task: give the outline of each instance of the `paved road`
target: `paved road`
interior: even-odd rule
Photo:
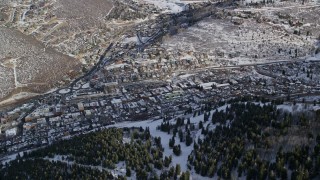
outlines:
[[[243,64],[228,66],[211,66],[200,68],[195,69],[190,72],[194,73],[195,72],[200,72],[206,70],[210,70],[217,69],[215,70],[232,69],[244,67],[250,66],[265,65],[275,64],[280,63],[294,62],[307,61],[304,59],[295,59],[293,60],[283,60],[275,61],[265,62],[253,63],[247,64]],[[179,70],[175,72],[178,73],[186,73],[191,71],[186,70]],[[319,60],[311,60],[313,61],[308,61],[310,62],[317,61]],[[320,63],[320,60],[319,61]]]

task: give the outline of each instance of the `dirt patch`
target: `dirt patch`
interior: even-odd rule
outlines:
[[[57,18],[67,19],[70,28],[75,28],[86,29],[96,25],[105,17],[112,7],[112,3],[110,1],[104,0],[76,0],[78,1],[70,0],[58,0],[55,4],[54,6],[57,6],[56,10],[54,10],[54,14],[56,14]]]
[[[0,63],[0,100],[3,100],[8,97],[20,92],[43,93],[54,87],[61,85],[68,79],[68,74],[72,71],[78,71],[80,64],[78,60],[60,53],[51,48],[47,48],[40,42],[29,36],[27,36],[15,30],[7,28],[0,28],[0,59],[3,59]]]

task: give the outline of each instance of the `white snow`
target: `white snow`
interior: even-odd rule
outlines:
[[[307,56],[306,61],[320,61],[320,53],[317,54],[313,57],[308,57]]]
[[[178,156],[174,155],[172,149],[169,148],[169,139],[171,139],[173,134],[169,134],[156,129],[158,125],[159,127],[163,121],[162,122],[162,119],[158,120],[153,120],[134,122],[125,122],[117,124],[108,127],[116,127],[120,128],[127,127],[140,127],[144,128],[149,127],[151,135],[154,137],[161,137],[161,142],[164,148],[164,156],[168,156],[172,155],[172,164],[174,167],[177,163],[181,165],[181,170],[186,172],[187,168],[187,163],[186,165],[188,155],[190,154],[193,148],[193,147],[192,143],[188,148],[184,143],[180,143],[182,152],[180,156]],[[191,118],[190,122],[193,123],[197,121],[200,121],[201,117],[202,117],[203,120],[203,115],[195,118]],[[177,136],[175,139],[176,144],[178,144],[180,140]]]
[[[278,104],[277,109],[282,109],[291,113],[293,112],[297,112],[301,111],[306,108],[309,109],[310,109],[310,106],[305,106],[304,104],[300,103],[295,104],[295,105],[290,103],[286,103],[286,104],[279,105]]]
[[[14,153],[16,154],[12,154],[5,157],[1,159],[3,165],[5,165],[5,163],[9,163],[11,161],[15,160],[18,154],[19,153]],[[22,155],[22,153],[19,154]]]
[[[172,137],[172,133],[170,134],[161,131],[156,129],[158,125],[159,127],[163,121],[164,120],[161,119],[157,120],[152,120],[133,122],[124,122],[109,126],[108,127],[108,128],[113,127],[121,128],[128,127],[140,127],[144,128],[149,127],[150,132],[153,137],[161,137],[161,142],[164,149],[164,156],[172,156],[172,166],[175,166],[180,163],[181,169],[184,172],[188,170],[187,165],[187,161],[188,157],[193,149],[193,142],[190,146],[186,146],[185,142],[180,143],[180,140],[178,136],[175,137],[175,145],[180,144],[182,152],[180,156],[178,156],[174,155],[172,150],[169,146],[169,141]],[[190,123],[195,125],[197,127],[199,122],[204,120],[204,116],[203,114],[199,116],[193,117],[189,116],[192,114],[190,114],[184,117],[189,117],[191,118],[190,119]],[[202,138],[201,131],[202,130],[197,130],[199,131],[192,131],[191,134],[194,140],[197,140],[198,138]],[[214,129],[216,125],[213,125],[209,122],[211,121],[212,115],[215,110],[211,110],[209,119],[210,120],[205,123],[204,124],[204,128],[205,127],[210,123],[210,129]],[[225,110],[228,105],[225,105],[218,108],[218,111]],[[175,119],[171,120],[170,119],[170,123],[175,123]],[[185,119],[185,123],[187,123],[187,119]]]
[[[7,162],[8,163],[16,159],[18,154],[19,153],[21,158],[22,156],[23,158],[23,153],[25,152],[29,152],[34,151],[40,148],[35,148],[33,149],[32,149],[24,151],[15,153],[5,156],[1,158],[0,159],[0,164],[1,162],[4,166]]]
[[[61,162],[65,163],[69,165],[75,164],[82,167],[86,167],[88,168],[100,170],[100,171],[105,170],[111,173],[114,177],[118,177],[118,175],[120,175],[125,176],[126,172],[126,167],[125,162],[122,161],[115,165],[116,167],[115,169],[111,169],[105,168],[101,166],[96,166],[80,164],[75,162],[76,161],[71,161],[67,160],[67,156],[63,155],[56,155],[52,158],[45,157],[44,159],[53,162]],[[132,177],[128,179],[131,179],[135,177],[133,176],[131,176]],[[133,175],[133,173],[131,174]]]
[[[184,79],[194,75],[196,74],[185,74],[183,75],[179,75],[180,78]]]
[[[184,8],[185,4],[187,3],[179,0],[143,0],[147,3],[152,4],[161,10],[163,10],[165,12],[178,13],[184,10]]]
[[[137,42],[137,37],[136,36],[134,37],[128,37],[123,40],[124,43],[135,42]]]
[[[90,87],[89,83],[84,83],[86,84],[82,85],[82,88],[85,89]]]
[[[304,99],[306,102],[311,102],[316,101],[317,103],[320,99],[320,96],[316,96],[318,95],[314,96],[309,96],[301,97],[296,100],[301,101]]]
[[[124,63],[120,64],[113,64],[106,67],[105,69],[108,70],[119,68],[124,68],[124,67],[129,65],[125,63]]]
[[[59,93],[64,94],[68,93],[69,91],[70,93],[70,89],[61,89],[59,92]]]

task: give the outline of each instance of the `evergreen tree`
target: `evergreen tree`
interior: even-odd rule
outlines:
[[[189,129],[187,132],[186,139],[186,146],[190,146],[192,144],[193,140],[191,136]]]
[[[180,156],[181,152],[181,148],[180,144],[173,147],[173,152],[176,156]]]
[[[175,143],[175,140],[174,135],[169,141],[169,147],[172,148],[173,148]]]
[[[126,169],[126,175],[127,177],[131,177],[131,170],[128,166]]]
[[[181,169],[180,164],[177,164],[175,170],[176,174],[179,175],[180,175],[181,171]]]

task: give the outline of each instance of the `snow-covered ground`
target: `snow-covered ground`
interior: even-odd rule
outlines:
[[[314,96],[309,96],[301,97],[296,100],[301,101],[305,100],[307,102],[311,102],[316,101],[317,103],[320,99],[320,96],[318,95]]]
[[[61,89],[59,92],[59,93],[64,94],[71,92],[70,91],[70,89]]]
[[[52,158],[46,157],[43,159],[48,160],[54,162],[61,162],[65,163],[69,165],[73,165],[74,164],[79,165],[79,166],[93,169],[97,169],[101,171],[104,170],[108,171],[109,172],[114,176],[116,177],[120,175],[122,176],[126,176],[126,167],[125,162],[122,161],[117,164],[115,169],[111,169],[105,168],[101,166],[97,166],[87,165],[79,164],[74,161],[67,160],[67,156],[61,155],[56,155]],[[126,178],[129,179],[135,179],[134,173],[133,174],[130,178]]]
[[[18,154],[19,153],[15,153],[10,155],[9,155],[5,157],[2,159],[0,159],[2,164],[2,165],[6,165],[5,164],[10,162],[16,159]],[[20,155],[23,155],[23,153],[20,153]]]
[[[178,156],[174,155],[172,149],[169,148],[169,141],[172,137],[172,134],[170,134],[157,130],[157,126],[160,126],[163,121],[162,122],[162,119],[158,120],[153,120],[134,122],[125,122],[117,124],[110,126],[111,127],[123,128],[126,127],[140,127],[144,128],[149,127],[151,135],[154,137],[161,137],[161,142],[164,148],[164,156],[168,156],[172,155],[172,164],[174,167],[177,163],[181,165],[181,169],[182,171],[186,171],[187,170],[186,161],[188,156],[191,152],[194,145],[190,145],[188,148],[184,143],[180,143],[182,152],[180,156]],[[189,119],[191,123],[195,123],[196,121],[200,121],[203,116],[199,116],[196,118]],[[176,137],[175,140],[176,144],[180,141],[178,137]]]
[[[295,48],[297,51],[297,59],[302,60],[308,59],[313,61],[320,60],[319,56],[310,57],[314,52],[314,46],[316,42],[314,37],[305,36],[305,33],[300,36],[293,35],[294,28],[285,23],[257,23],[255,19],[243,19],[239,25],[234,24],[236,18],[231,16],[231,20],[227,19],[219,20],[221,19],[207,18],[201,21],[181,32],[165,40],[164,41],[161,46],[171,53],[179,52],[179,58],[184,59],[186,52],[195,52],[205,54],[204,59],[206,62],[206,67],[217,66],[233,66],[259,64],[286,61],[291,61],[294,59],[291,53]],[[263,15],[271,19],[278,19],[277,12],[268,12],[263,12]],[[307,29],[315,26],[313,23],[308,21],[304,25],[301,31],[307,31]],[[253,3],[261,0],[254,0]],[[277,11],[281,11],[280,7]],[[307,12],[307,9],[302,12]],[[289,34],[286,32],[293,32]],[[252,1],[248,0],[247,3]]]
[[[306,61],[320,61],[320,53],[319,53],[314,56],[315,57],[310,56],[306,58]]]
[[[87,83],[81,86],[83,87],[81,88],[86,89],[90,87],[89,83]]]
[[[138,40],[139,39],[135,36],[133,37],[128,37],[123,40],[124,43],[137,42]]]
[[[172,137],[172,133],[170,134],[157,130],[157,126],[160,126],[163,121],[164,120],[161,119],[157,120],[152,120],[133,122],[124,122],[116,124],[107,127],[115,127],[119,128],[130,127],[140,127],[144,128],[149,127],[150,132],[153,137],[161,137],[161,141],[162,145],[164,148],[164,156],[172,156],[172,165],[175,166],[180,163],[181,169],[182,171],[186,171],[188,170],[187,165],[187,161],[188,157],[193,149],[193,142],[190,146],[186,146],[185,142],[180,143],[179,137],[177,135],[175,138],[175,145],[180,144],[182,152],[180,156],[178,156],[174,155],[172,150],[169,146],[169,141]],[[190,123],[195,125],[197,127],[199,123],[199,122],[204,120],[204,116],[202,113],[202,115],[194,117],[190,117]],[[201,131],[202,130],[197,130],[199,131],[195,131],[191,132],[191,136],[192,135],[194,140],[197,140],[198,138],[202,138]],[[204,128],[205,127],[209,124],[212,117],[212,115],[215,110],[211,110],[209,119],[210,120],[205,123],[204,124]],[[225,110],[227,106],[228,105],[224,105],[224,106],[218,108],[218,111]],[[170,120],[170,123],[174,124],[176,120],[172,119],[174,120]],[[213,129],[215,128],[215,125],[210,125],[210,128]],[[186,125],[187,121],[185,118],[185,123]]]
[[[190,146],[186,146],[185,142],[180,143],[179,137],[175,136],[175,145],[180,144],[181,146],[181,150],[182,152],[180,156],[178,156],[174,155],[172,150],[169,146],[169,141],[172,137],[172,134],[169,134],[156,129],[158,125],[159,127],[163,121],[162,120],[152,120],[136,122],[125,122],[113,125],[110,127],[116,127],[120,128],[127,127],[140,127],[144,128],[149,127],[151,135],[154,137],[161,137],[161,142],[164,149],[164,156],[172,156],[172,161],[171,166],[175,166],[180,163],[181,169],[184,172],[188,170],[187,166],[187,162],[188,156],[191,152],[193,149],[193,142]],[[199,123],[200,120],[203,120],[203,115],[193,118],[191,118],[190,121],[192,123]],[[199,130],[195,135],[196,139],[202,134]]]
[[[176,0],[146,0],[146,2],[153,4],[160,9],[170,11],[168,12],[176,13],[180,12],[184,10],[184,4],[180,2],[182,1]],[[180,3],[180,5],[179,5],[176,3]]]
[[[34,151],[40,148],[33,148],[35,149],[30,149],[25,151],[13,153],[4,157],[0,158],[0,163],[4,165],[7,163],[8,163],[16,159],[19,153],[21,158],[22,157],[23,157],[24,152],[29,152]]]
[[[314,106],[311,104],[296,103],[295,105],[291,103],[284,103],[286,104],[278,105],[277,108],[279,109],[283,109],[284,111],[291,112],[291,113],[294,112],[300,112],[306,110],[317,110],[315,109],[320,108],[319,106]]]
[[[154,5],[156,7],[164,12],[177,13],[178,13],[184,10],[186,4],[191,3],[193,3],[188,1],[174,0],[142,0],[143,2]]]

